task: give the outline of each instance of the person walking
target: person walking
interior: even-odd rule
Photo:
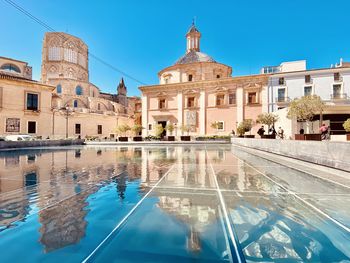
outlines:
[[[264,127],[265,126],[261,126],[261,129],[260,127],[257,133],[259,136],[260,134],[261,139],[262,138],[265,132]]]
[[[278,130],[278,135],[280,139],[284,139],[284,131],[280,126]]]
[[[328,125],[327,127],[325,123],[324,122],[320,128],[321,136],[321,140],[326,140],[328,137],[328,128],[329,130]]]

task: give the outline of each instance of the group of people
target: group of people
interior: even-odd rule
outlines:
[[[276,134],[277,135],[279,139],[284,139],[284,131],[280,126],[277,132],[276,131],[274,126],[272,126],[269,130],[269,134],[274,135],[276,138]],[[264,126],[261,126],[261,129],[260,127],[257,133],[261,136],[259,137],[264,137],[262,136],[266,133],[265,132]]]

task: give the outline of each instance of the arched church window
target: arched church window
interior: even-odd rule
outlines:
[[[58,94],[61,94],[62,92],[62,88],[60,84],[58,86],[57,84],[56,90]]]
[[[77,86],[76,89],[76,95],[82,95],[83,91],[82,93],[82,88],[79,86]]]
[[[101,106],[99,102],[97,106],[98,110],[101,110]]]
[[[10,72],[21,73],[20,68],[13,64],[8,63],[10,64],[5,64],[1,66],[1,70],[9,71]]]
[[[188,76],[188,81],[192,81],[193,80],[193,76],[194,75],[190,74]]]
[[[78,101],[76,100],[74,100],[73,105],[74,108],[77,108],[78,106]]]

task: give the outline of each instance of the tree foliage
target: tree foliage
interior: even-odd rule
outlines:
[[[118,126],[117,129],[117,133],[120,135],[126,136],[127,132],[130,131],[131,127],[127,124],[122,124]]]
[[[243,120],[241,123],[240,122],[237,128],[237,131],[238,135],[242,136],[246,132],[247,132],[251,130],[253,125],[253,120],[251,119],[245,119],[247,120]]]
[[[343,126],[346,132],[350,132],[350,118],[346,120],[343,124]]]
[[[212,126],[210,127],[217,130],[219,127],[219,122],[215,121],[216,122],[212,122],[210,126]]]
[[[187,132],[187,135],[191,130],[191,126],[189,125],[182,125],[181,128],[182,132]]]
[[[134,124],[133,128],[132,126],[131,129],[133,132],[136,137],[142,130],[143,129],[145,129],[139,124]]]
[[[270,126],[275,124],[278,120],[280,118],[276,115],[272,113],[261,113],[263,114],[259,114],[256,121],[258,123]]]
[[[162,125],[160,124],[158,124],[154,126],[154,128],[155,136],[159,138],[160,136],[161,138],[161,136],[164,131],[164,129]]]
[[[319,96],[315,95],[310,95],[312,96],[305,96],[298,99],[294,99],[290,104],[287,116],[290,119],[295,118],[299,121],[311,121],[316,114],[321,114],[326,106]]]
[[[168,123],[165,128],[171,135],[173,131],[174,131],[175,127],[172,123]]]

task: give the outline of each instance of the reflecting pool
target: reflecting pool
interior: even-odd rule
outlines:
[[[350,262],[350,190],[347,185],[317,178],[311,174],[276,163],[228,145],[187,145],[183,146],[75,147],[43,148],[0,152],[0,262],[203,262]]]

